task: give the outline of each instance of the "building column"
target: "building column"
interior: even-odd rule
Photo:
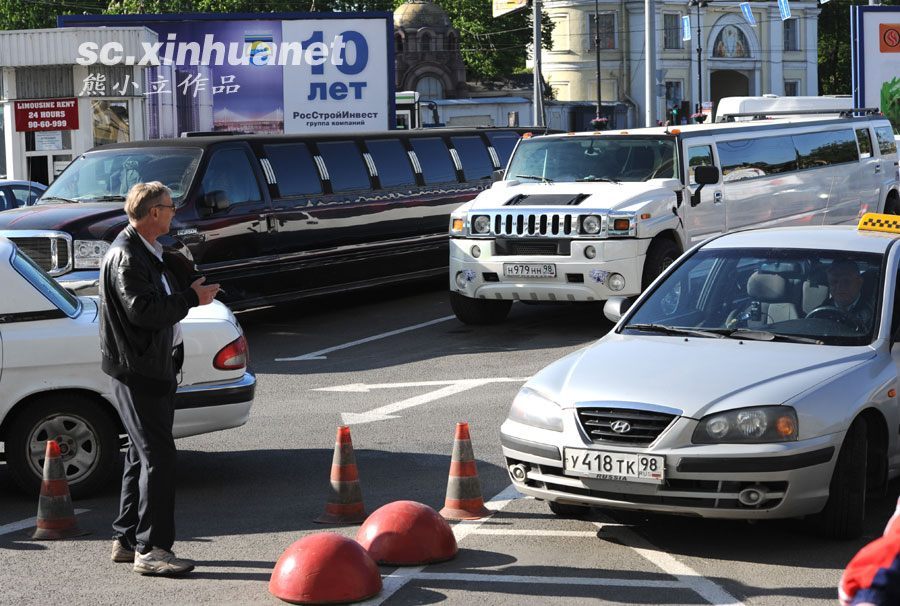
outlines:
[[[644,68],[646,58],[644,54],[644,36],[636,33],[644,31],[644,2],[628,2],[626,5],[627,26],[632,33],[629,37],[630,46],[622,51],[629,53],[631,59],[630,64],[631,73],[626,75],[629,79],[629,86],[630,94],[634,101],[639,106],[635,108],[636,125],[643,126],[646,103],[645,95]]]
[[[768,86],[769,90],[764,92],[780,95],[784,95],[784,73],[783,69],[784,27],[777,5],[769,8],[768,14],[769,26],[769,56],[763,59],[768,63],[769,75]]]
[[[689,76],[686,83],[685,95],[689,95],[691,110],[692,114],[698,105],[699,101],[697,82],[697,74],[698,68],[696,51],[698,42],[697,38],[697,16],[696,9],[688,11],[691,25],[691,40],[686,43],[690,45],[690,59]]]
[[[820,12],[819,9],[808,9],[803,12],[803,19],[805,28],[806,60],[806,95],[815,96],[819,95],[818,88],[818,70],[817,47],[818,34],[817,21]]]
[[[24,180],[28,179],[27,163],[25,156],[25,135],[15,129],[15,100],[18,96],[16,87],[15,68],[0,68],[0,75],[3,79],[3,89],[5,97],[8,101],[5,105],[2,117],[4,121],[6,165],[7,179],[14,180]]]

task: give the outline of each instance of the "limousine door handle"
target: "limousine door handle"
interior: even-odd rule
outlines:
[[[267,232],[273,232],[277,231],[277,224],[278,226],[277,217],[271,214],[269,215],[264,215],[266,226]],[[263,219],[262,215],[259,219]]]
[[[876,163],[874,166],[874,172],[876,173],[880,173],[881,171],[881,165],[880,163]]]
[[[721,191],[718,191],[714,192],[714,203],[718,204],[722,202],[723,198],[723,194]]]

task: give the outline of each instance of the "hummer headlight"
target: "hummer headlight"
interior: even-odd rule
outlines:
[[[473,233],[478,234],[486,234],[490,232],[490,217],[485,215],[478,215],[472,218],[472,227]]]
[[[599,234],[601,227],[601,218],[596,215],[587,215],[582,220],[582,232],[588,234]]]
[[[74,255],[74,269],[94,269],[99,268],[103,258],[110,246],[108,242],[101,240],[75,240],[73,249]]]

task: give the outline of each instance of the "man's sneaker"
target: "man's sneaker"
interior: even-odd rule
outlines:
[[[170,551],[159,548],[153,548],[150,552],[143,554],[135,551],[133,570],[143,575],[154,575],[171,576],[183,574],[193,570],[195,563],[191,560],[178,558]]]
[[[133,562],[135,557],[135,551],[124,547],[118,539],[114,539],[111,552],[111,558],[113,562],[122,563]]]

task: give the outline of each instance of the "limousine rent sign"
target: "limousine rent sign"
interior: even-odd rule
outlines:
[[[75,88],[80,96],[146,96],[146,113],[164,116],[166,111],[178,112],[179,131],[230,131],[297,134],[301,133],[387,130],[394,122],[393,22],[391,13],[296,13],[279,15],[191,15],[60,16],[60,26],[117,25],[142,25],[157,33],[158,43],[143,43],[142,56],[125,54],[122,45],[108,43],[101,45],[86,39],[79,47],[75,62],[88,68],[88,77]],[[144,67],[144,80],[125,84],[100,81],[105,66],[134,66]],[[164,131],[166,120],[148,120],[152,137],[178,135]]]
[[[858,107],[878,107],[890,119],[895,130],[900,131],[900,6],[853,6],[851,15],[853,74],[854,103]]]

